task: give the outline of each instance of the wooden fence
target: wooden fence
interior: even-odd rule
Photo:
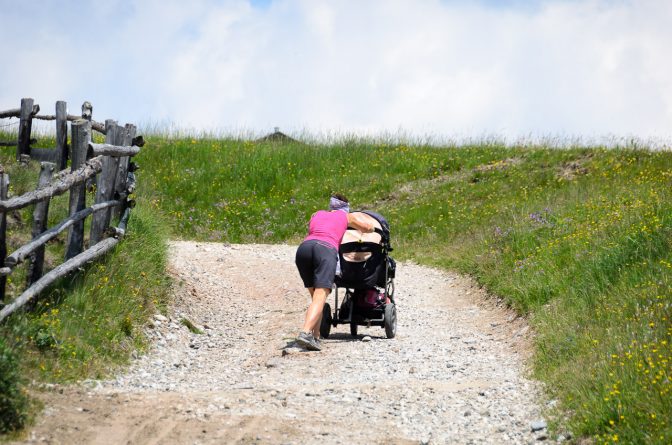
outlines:
[[[32,300],[50,284],[111,250],[123,237],[134,201],[129,198],[135,187],[135,171],[138,167],[129,159],[138,153],[144,142],[141,136],[136,136],[136,126],[129,124],[121,126],[112,120],[106,120],[104,125],[92,120],[92,105],[86,101],[82,106],[82,116],[67,115],[66,102],[56,102],[56,115],[38,116],[40,108],[29,98],[21,99],[21,109],[0,111],[0,118],[16,117],[20,118],[17,140],[12,142],[0,142],[1,146],[16,146],[16,159],[25,164],[32,159],[42,161],[36,190],[14,197],[8,197],[9,176],[0,164],[0,322],[23,305]],[[7,254],[7,213],[33,205],[32,241]],[[33,119],[56,120],[56,147],[49,149],[32,148],[31,130]],[[45,244],[67,230],[64,262],[46,273],[43,272],[44,264]],[[27,289],[5,305],[7,276],[22,262],[27,262]],[[50,199],[69,191],[69,216],[51,228],[47,227]],[[86,207],[86,189],[94,180],[96,185],[95,202]],[[87,216],[92,216],[88,246],[85,250],[84,223]],[[105,144],[92,143],[92,130],[105,134]],[[71,120],[71,144],[68,146],[67,127]],[[111,221],[118,218],[118,226],[112,227]]]

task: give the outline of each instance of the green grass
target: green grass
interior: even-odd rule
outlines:
[[[150,209],[137,206],[132,216],[126,236],[111,254],[87,268],[85,272],[54,285],[52,290],[40,299],[34,311],[13,316],[8,326],[13,330],[4,334],[13,336],[13,347],[22,352],[23,365],[41,380],[72,381],[87,377],[98,378],[108,375],[115,366],[127,362],[130,351],[144,348],[144,337],[139,330],[149,316],[166,303],[167,291],[170,283],[165,274],[166,254],[165,241],[167,237],[164,224],[157,220]]]
[[[29,400],[24,388],[20,386],[21,379],[18,366],[18,360],[14,351],[6,346],[4,339],[0,336],[0,434],[13,433],[23,426],[28,421],[29,405]]]
[[[132,212],[125,237],[110,254],[86,267],[82,272],[60,280],[41,295],[31,311],[18,311],[0,325],[0,354],[0,369],[12,360],[16,364],[11,368],[21,372],[6,375],[0,385],[0,410],[8,420],[13,412],[12,423],[0,428],[0,432],[20,429],[30,417],[30,403],[19,396],[25,395],[25,385],[27,381],[67,382],[109,375],[115,368],[128,362],[132,350],[143,350],[146,342],[141,330],[149,316],[166,306],[170,282],[165,272],[167,250],[168,228],[161,214],[140,196],[137,206]],[[0,153],[0,163],[10,175],[12,195],[16,196],[34,189],[37,183],[39,164],[32,162],[27,166],[18,165],[11,149]],[[28,208],[8,215],[8,253],[30,240],[32,209]],[[67,234],[63,233],[47,245],[45,269],[48,270],[63,262],[64,246]],[[8,277],[7,302],[25,290],[26,265],[21,265]],[[67,215],[67,194],[51,199],[48,225],[53,226]],[[94,202],[91,193],[87,198],[87,204]],[[88,238],[88,223],[85,233]]]
[[[662,443],[672,442],[671,350],[672,250],[672,153],[630,149],[574,148],[567,149],[506,147],[494,144],[453,147],[414,146],[353,140],[327,145],[275,144],[223,139],[171,139],[154,137],[138,159],[147,177],[139,193],[169,216],[174,232],[191,239],[236,242],[297,242],[304,236],[308,218],[317,208],[325,208],[330,191],[346,193],[355,208],[372,208],[389,217],[397,258],[468,273],[529,319],[535,331],[534,375],[546,383],[550,398],[558,399],[557,429],[570,428],[576,437],[591,437],[599,442]]]
[[[40,303],[36,312],[15,317],[2,331],[14,350],[22,352],[24,367],[36,367],[45,379],[69,380],[107,373],[111,364],[124,362],[130,349],[143,346],[137,329],[153,306],[164,304],[167,284],[163,274],[166,229],[186,239],[233,242],[299,242],[305,234],[308,219],[315,210],[326,206],[330,192],[346,193],[355,208],[372,208],[389,217],[396,258],[468,273],[520,313],[528,316],[535,332],[534,376],[545,382],[549,397],[558,400],[555,424],[559,430],[570,429],[575,437],[589,437],[600,443],[672,443],[670,380],[672,361],[672,227],[672,153],[636,149],[505,147],[495,143],[454,147],[412,146],[382,141],[345,140],[327,145],[276,144],[227,139],[149,137],[136,162],[140,163],[138,202],[127,237],[115,254],[73,281],[65,282]],[[105,305],[110,317],[98,317],[92,309]],[[124,289],[119,295],[111,289],[113,280]],[[133,295],[130,301],[119,300],[121,295]],[[20,276],[13,285],[20,288]]]

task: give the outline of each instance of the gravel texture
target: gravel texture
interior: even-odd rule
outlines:
[[[348,325],[334,327],[321,352],[306,352],[292,345],[301,324],[309,300],[293,264],[296,245],[230,245],[210,243],[174,242],[171,246],[170,272],[176,277],[175,302],[166,315],[157,314],[145,331],[152,341],[150,352],[134,360],[127,372],[114,379],[59,389],[46,395],[47,409],[26,442],[75,443],[310,443],[332,444],[375,443],[526,444],[549,440],[539,401],[539,384],[525,378],[524,360],[528,355],[530,334],[523,320],[506,311],[464,277],[409,263],[398,263],[396,283],[398,337],[388,340],[382,327],[359,327],[359,338],[350,337]],[[188,330],[186,319],[202,334]]]

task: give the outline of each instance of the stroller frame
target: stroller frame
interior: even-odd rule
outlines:
[[[329,303],[325,303],[320,329],[321,337],[328,338],[332,326],[335,327],[340,324],[349,324],[351,335],[357,337],[358,326],[380,326],[384,328],[387,338],[394,338],[396,334],[397,321],[396,312],[396,305],[394,297],[394,260],[388,255],[392,250],[389,238],[389,227],[386,220],[380,215],[374,212],[364,211],[368,215],[376,219],[383,229],[375,228],[375,232],[381,236],[381,243],[374,248],[373,243],[349,243],[355,244],[349,252],[363,252],[376,250],[380,248],[380,254],[384,263],[384,278],[377,277],[375,285],[356,283],[348,282],[337,277],[335,284],[333,315]],[[380,294],[380,300],[378,306],[371,308],[363,308],[356,306],[355,295],[358,290],[368,291],[374,289]],[[345,295],[339,306],[339,287],[345,289]],[[345,253],[341,250],[339,256]]]

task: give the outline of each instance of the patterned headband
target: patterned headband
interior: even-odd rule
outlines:
[[[330,197],[329,209],[332,210],[341,210],[346,212],[346,213],[350,211],[349,205],[348,203],[337,198],[332,196],[333,197]]]

